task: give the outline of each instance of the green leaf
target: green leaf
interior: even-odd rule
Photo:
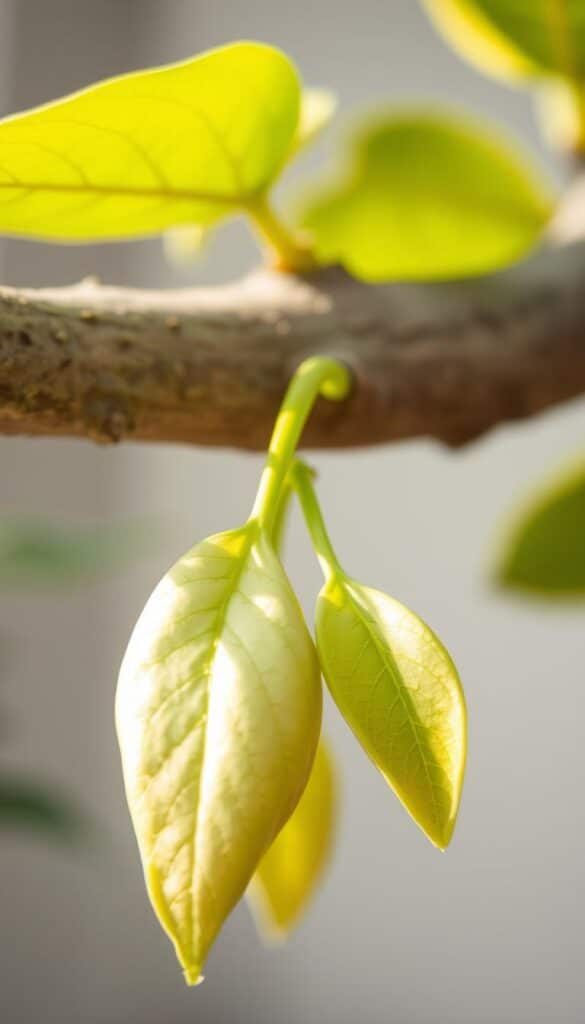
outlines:
[[[290,156],[294,156],[300,150],[308,145],[327,127],[335,113],[337,106],[337,98],[332,91],[324,89],[306,89],[302,96],[299,121]]]
[[[338,707],[365,750],[419,826],[436,846],[445,850],[454,829],[463,780],[466,745],[466,720],[464,699],[457,671],[446,649],[420,618],[389,596],[337,574],[326,583],[318,598],[316,623],[317,647],[324,676]]]
[[[581,460],[550,480],[525,502],[522,509],[518,511],[504,541],[495,572],[496,582],[508,589],[524,591],[545,597],[585,597],[585,460]]]
[[[323,262],[341,262],[355,275],[369,281],[444,279],[488,273],[519,259],[536,244],[551,213],[551,198],[545,185],[529,169],[514,150],[472,123],[438,114],[414,113],[378,119],[358,140],[350,167],[342,179],[318,189],[302,215],[303,223],[313,234],[317,254]]]
[[[58,796],[38,785],[21,780],[0,779],[0,828],[12,827],[30,829],[51,835],[68,841],[77,839],[81,833],[81,820],[73,809]]]
[[[332,756],[323,738],[319,744],[308,784],[294,812],[265,854],[254,875],[248,891],[248,896],[260,933],[269,940],[282,940],[297,922],[312,897],[331,853],[336,814],[336,781]]]
[[[40,521],[3,518],[0,522],[0,586],[29,585],[62,585],[75,583],[101,575],[124,564],[142,543],[144,531],[136,523],[86,527],[57,525]]]
[[[207,225],[258,200],[279,172],[293,144],[299,119],[300,89],[297,71],[280,51],[257,43],[236,43],[178,64],[114,78],[50,104],[0,122],[0,232],[66,241],[83,241],[132,237],[156,233],[176,224]]]
[[[581,0],[422,0],[425,6],[449,41],[467,58],[489,72],[511,79],[538,76],[562,76],[583,81],[585,77],[585,6]]]
[[[135,628],[120,671],[116,712],[128,801],[142,857],[148,890],[156,913],[173,942],[189,984],[197,983],[207,954],[226,916],[243,894],[263,854],[293,812],[309,776],[319,735],[322,694],[316,653],[296,599],[265,532],[254,518],[245,527],[208,538],[180,559],[155,589]]]
[[[328,536],[312,482],[310,468],[297,459],[290,473],[326,581],[317,600],[316,625],[317,650],[323,674],[336,704],[374,764],[430,840],[443,850],[452,837],[462,788],[466,750],[466,713],[463,693],[456,668],[440,641],[417,615],[392,598],[349,578],[340,566]]]

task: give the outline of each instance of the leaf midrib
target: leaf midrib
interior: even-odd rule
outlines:
[[[26,182],[14,181],[0,182],[0,190],[11,190],[38,191],[70,194],[92,194],[112,196],[143,198],[166,198],[174,200],[185,200],[193,202],[205,202],[219,205],[236,207],[243,206],[252,201],[256,197],[256,193],[244,193],[238,196],[181,188],[166,188],[158,186],[151,188],[139,188],[124,186],[111,186],[88,184],[70,184],[64,185],[39,181]]]

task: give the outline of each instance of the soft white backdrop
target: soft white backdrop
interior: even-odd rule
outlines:
[[[328,726],[342,765],[344,801],[337,854],[329,878],[307,920],[285,950],[266,951],[258,944],[245,908],[237,909],[210,959],[204,987],[188,991],[147,904],[123,797],[111,716],[116,670],[133,621],[157,576],[195,539],[243,521],[253,496],[260,460],[243,454],[142,446],[99,450],[75,441],[0,441],[1,510],[80,520],[156,514],[163,524],[138,567],[90,589],[52,596],[0,595],[3,646],[0,762],[28,769],[67,788],[102,827],[101,845],[84,855],[4,833],[0,849],[1,899],[0,1013],[7,1024],[44,1020],[70,1024],[169,1024],[194,1021],[218,1024],[378,1024],[379,1020],[408,1024],[550,1024],[580,1024],[585,1007],[582,976],[583,848],[582,743],[585,610],[550,610],[490,594],[483,573],[495,525],[518,493],[580,445],[584,407],[579,403],[532,423],[502,430],[467,451],[453,455],[428,442],[314,458],[334,540],[354,575],[409,602],[436,628],[455,656],[466,686],[470,716],[470,761],[462,811],[453,847],[443,857],[426,843],[365,759],[336,715],[327,709]],[[256,38],[279,44],[297,59],[307,82],[336,88],[343,110],[362,109],[377,98],[451,100],[500,120],[540,152],[528,98],[479,77],[443,47],[413,0],[331,0],[280,2],[81,0],[0,0],[0,110],[4,112],[49,98],[106,74],[181,57],[235,38]],[[3,250],[2,279],[16,283],[63,283],[95,270],[106,279],[143,283],[187,283],[164,266],[158,242],[97,249],[58,249],[11,241]],[[250,264],[255,252],[242,225],[224,230],[195,276],[202,281],[229,279]],[[319,578],[297,519],[289,543],[289,566],[309,616]],[[342,120],[318,148],[324,158],[344,131]]]

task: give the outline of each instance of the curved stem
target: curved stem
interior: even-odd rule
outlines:
[[[349,371],[342,363],[330,358],[317,356],[304,361],[297,370],[290,383],[276,420],[269,447],[267,459],[254,505],[252,515],[268,533],[272,533],[283,486],[294,456],[299,439],[314,402],[319,394],[332,400],[342,400],[349,392],[351,380]]]
[[[338,561],[330,540],[313,484],[313,470],[301,460],[296,460],[291,468],[290,475],[291,482],[299,500],[314,548],[326,580],[336,576],[345,576],[344,572]]]

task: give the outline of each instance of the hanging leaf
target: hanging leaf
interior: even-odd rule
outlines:
[[[73,809],[56,795],[38,785],[21,780],[7,779],[0,779],[0,830],[6,827],[33,830],[65,840],[77,840],[82,832],[82,821]]]
[[[248,891],[248,896],[259,930],[268,940],[284,938],[302,915],[315,890],[331,853],[336,813],[336,781],[332,756],[325,741],[321,738],[307,786],[295,810],[264,856],[254,875]]]
[[[149,894],[158,917],[173,942],[189,983],[197,983],[207,954],[223,922],[245,890],[263,854],[292,813],[310,773],[320,729],[321,683],[315,651],[296,599],[264,530],[255,518],[242,528],[209,538],[180,559],[155,589],[135,628],[121,668],[117,698],[117,722],[128,800],[142,857]]]
[[[585,597],[585,461],[581,460],[548,482],[527,501],[516,517],[504,545],[495,574],[497,583],[509,589],[525,591],[547,597]]]
[[[341,567],[329,539],[312,482],[311,469],[298,459],[290,473],[326,581],[317,600],[316,639],[321,669],[336,704],[370,758],[430,840],[443,850],[449,844],[454,828],[462,788],[466,750],[466,714],[464,696],[456,669],[445,647],[419,617],[391,597],[351,580]]]
[[[463,694],[456,668],[441,642],[417,616],[389,596],[338,575],[327,583],[318,598],[316,625],[319,657],[325,679],[336,703],[365,750],[419,826],[436,846],[445,850],[452,836],[461,793],[466,751],[466,718]]]
[[[31,585],[61,585],[74,583],[98,576],[125,563],[145,539],[146,531],[137,523],[86,527],[58,525],[39,521],[4,518],[0,520],[0,586]]]
[[[581,0],[422,0],[425,6],[447,38],[464,56],[487,71],[508,78],[517,78],[552,75],[585,81],[585,6]]]
[[[66,241],[85,241],[148,235],[179,224],[209,225],[255,201],[269,187],[292,147],[299,117],[300,87],[296,69],[281,52],[259,43],[235,43],[178,64],[113,78],[65,98],[0,122],[0,232]]]
[[[341,262],[354,275],[370,281],[444,279],[488,273],[521,258],[539,239],[553,207],[547,188],[509,146],[467,121],[432,114],[414,113],[380,119],[359,138],[350,167],[342,179],[318,189],[302,213],[302,224],[310,230],[321,262]]]

